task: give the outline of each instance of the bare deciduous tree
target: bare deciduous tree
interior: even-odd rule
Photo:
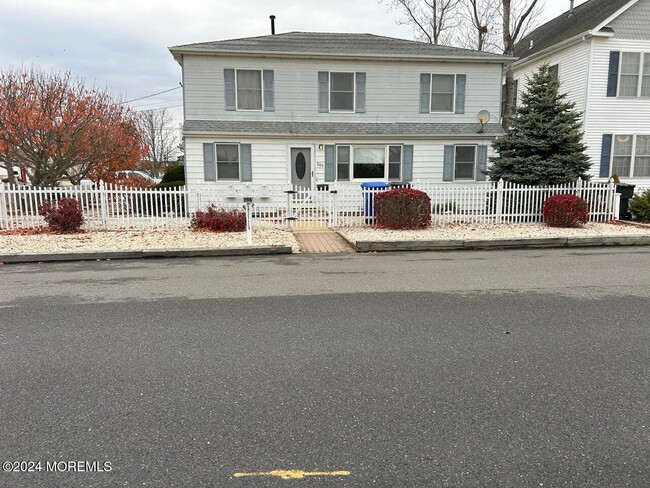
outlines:
[[[453,37],[452,30],[458,26],[459,22],[458,9],[462,0],[385,0],[388,5],[402,13],[403,18],[398,20],[398,24],[412,26],[418,39],[431,44],[449,44]]]
[[[172,115],[164,108],[161,109],[147,110],[140,112],[140,125],[148,151],[146,156],[146,160],[142,165],[143,169],[147,171],[154,177],[159,177],[164,170],[171,162],[175,161],[179,144],[178,129],[174,127]]]

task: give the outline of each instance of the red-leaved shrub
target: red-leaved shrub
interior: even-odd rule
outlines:
[[[215,232],[237,232],[246,230],[246,215],[243,211],[235,209],[227,210],[210,205],[206,211],[196,211],[191,219],[190,226],[193,230],[205,230]]]
[[[543,208],[543,214],[546,225],[552,227],[580,227],[588,222],[589,212],[589,206],[587,202],[578,196],[567,194],[553,195],[544,201]]]
[[[420,229],[429,227],[431,223],[431,204],[430,197],[424,192],[418,190],[407,188],[397,188],[383,192],[377,193],[374,197],[374,211],[376,218],[376,226],[383,228],[394,229]]]
[[[76,199],[63,197],[54,202],[48,200],[44,202],[39,206],[38,211],[39,215],[43,216],[49,227],[53,231],[59,233],[70,233],[77,232],[80,228],[84,220],[82,207]]]

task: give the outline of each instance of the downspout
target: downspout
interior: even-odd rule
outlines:
[[[582,41],[588,44],[589,48],[588,60],[587,67],[587,80],[584,91],[583,121],[583,128],[585,143],[588,127],[588,115],[589,101],[591,92],[592,76],[593,72],[592,68],[593,58],[593,38],[590,40],[587,39],[587,36],[583,36]]]

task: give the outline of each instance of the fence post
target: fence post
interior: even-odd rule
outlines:
[[[612,220],[619,220],[621,200],[621,194],[616,192],[615,190],[615,186],[612,182],[611,186],[613,191],[613,211]]]
[[[102,221],[102,225],[105,232],[107,229],[107,209],[108,205],[107,196],[106,185],[103,180],[99,180],[100,200],[100,208]]]
[[[4,183],[0,182],[0,229],[4,229],[8,228],[8,218],[6,204],[6,188]]]
[[[338,191],[336,182],[332,182],[332,189],[330,192],[330,210],[329,208],[330,216],[330,225],[335,228],[338,227],[338,218],[337,201],[337,197]]]
[[[496,201],[496,224],[500,224],[502,220],[503,195],[504,191],[504,180],[500,179],[497,184]]]

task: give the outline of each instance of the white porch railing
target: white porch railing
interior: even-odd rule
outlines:
[[[198,185],[190,190],[184,187],[171,189],[137,189],[101,184],[94,188],[80,187],[40,188],[25,186],[0,185],[0,229],[11,229],[44,225],[44,220],[38,214],[38,208],[45,200],[56,200],[62,197],[72,197],[80,202],[84,211],[85,229],[141,229],[187,228],[192,214],[196,209],[204,209],[211,204],[219,207],[243,209],[243,197],[253,197],[252,217],[254,221],[280,225],[307,227],[339,227],[366,226],[374,224],[373,205],[374,195],[387,189],[362,189],[357,183],[331,183],[311,189],[285,185],[237,185],[218,186]],[[431,198],[432,223],[480,223],[533,222],[542,220],[542,206],[545,199],[552,195],[568,193],[583,197],[590,205],[590,221],[599,222],[617,219],[620,196],[616,193],[614,184],[591,183],[579,181],[574,184],[543,187],[522,186],[501,181],[497,183],[461,185],[412,182],[411,187],[426,192]]]

